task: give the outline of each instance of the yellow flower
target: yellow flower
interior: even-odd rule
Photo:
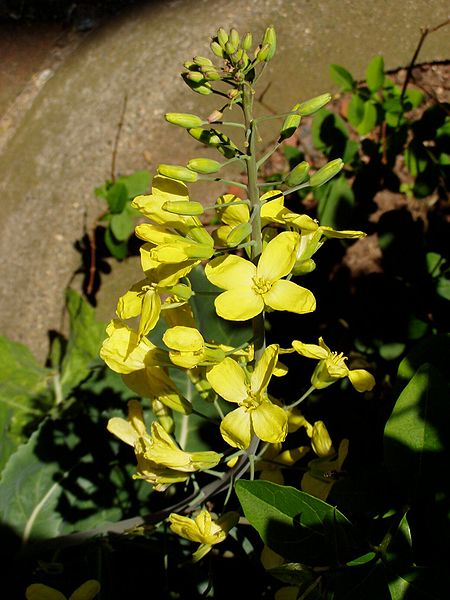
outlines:
[[[292,282],[282,278],[290,273],[295,261],[296,254],[300,239],[299,233],[291,232],[282,232],[268,243],[262,253],[257,266],[245,259],[234,255],[221,256],[214,259],[206,265],[205,273],[210,282],[226,291],[220,294],[215,300],[216,314],[226,319],[240,321],[251,319],[268,308],[275,310],[295,312],[301,314],[313,311],[316,305],[314,296],[310,291]]]
[[[67,600],[66,596],[54,588],[40,583],[34,583],[27,587],[25,594],[27,600]],[[91,600],[100,592],[100,583],[96,580],[87,580],[69,596],[68,600]]]
[[[193,562],[197,562],[202,558],[211,550],[212,546],[224,541],[229,531],[238,523],[239,517],[238,513],[234,512],[230,512],[226,513],[217,519],[213,519],[212,515],[206,510],[202,510],[196,517],[191,518],[173,513],[170,514],[168,518],[171,524],[170,529],[175,533],[188,540],[200,543],[199,547],[193,555]]]
[[[266,349],[251,376],[232,359],[228,357],[210,370],[207,374],[207,378],[213,389],[227,401],[238,404],[238,408],[227,414],[222,421],[220,428],[223,437],[227,443],[234,447],[247,449],[254,434],[264,441],[272,443],[283,442],[287,434],[287,414],[281,407],[277,406],[270,401],[267,394],[267,388],[277,362],[278,352],[278,346],[270,345]]]
[[[306,492],[322,500],[326,500],[342,469],[342,466],[347,456],[349,443],[348,439],[343,439],[339,446],[337,457],[333,446],[330,447],[328,455],[313,460],[308,463],[308,470],[303,476],[301,483],[301,489]]]
[[[158,422],[152,422],[151,427],[151,435],[147,432],[140,403],[136,400],[130,400],[128,404],[129,409],[128,420],[117,417],[114,417],[108,421],[108,430],[121,440],[134,448],[137,460],[137,473],[135,477],[143,479],[153,485],[157,491],[163,491],[172,483],[184,481],[189,478],[189,473],[200,470],[212,468],[218,464],[222,455],[212,451],[188,453],[180,449],[172,438]]]
[[[319,338],[319,345],[311,344],[306,344],[296,340],[292,342],[292,345],[297,352],[302,355],[309,358],[318,359],[319,362],[315,369],[311,378],[311,383],[315,388],[320,389],[327,387],[336,381],[341,378],[348,377],[355,389],[359,392],[363,392],[372,390],[375,384],[375,379],[369,372],[363,369],[350,370],[346,364],[347,357],[340,353],[332,352],[324,342],[322,338]]]
[[[151,258],[158,263],[171,263],[176,264],[190,260],[201,260],[210,258],[214,252],[214,240],[205,229],[202,240],[195,239],[189,234],[183,236],[172,232],[161,226],[149,224],[141,224],[136,227],[135,232],[137,237],[154,245],[150,252]]]
[[[261,471],[260,475],[260,479],[283,485],[284,479],[282,471],[283,468],[287,468],[293,465],[302,458],[309,452],[309,448],[305,446],[281,451],[281,444],[272,444],[265,452],[261,461],[257,462],[256,470]]]
[[[206,344],[201,334],[196,328],[181,326],[176,326],[166,330],[163,336],[163,341],[170,349],[169,355],[171,360],[175,365],[188,369],[201,365],[215,364],[222,361],[225,357],[225,352],[218,345]]]

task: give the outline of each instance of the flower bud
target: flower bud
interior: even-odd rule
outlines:
[[[324,184],[341,171],[344,165],[343,160],[339,158],[329,162],[310,177],[310,183],[311,187],[318,187]]]
[[[258,46],[255,52],[255,58],[257,62],[261,62],[266,61],[269,54],[270,49],[270,45],[268,44],[263,44],[262,46]]]
[[[203,214],[204,210],[202,205],[200,202],[192,201],[168,201],[163,204],[162,209],[174,214],[189,216],[191,216]]]
[[[326,427],[323,421],[316,421],[313,426],[312,431],[311,442],[312,448],[316,455],[320,457],[326,457],[334,454],[335,451],[332,445],[332,442]]]
[[[295,264],[292,270],[292,274],[295,276],[299,276],[308,274],[315,270],[316,264],[314,260],[310,258],[311,259],[302,260]]]
[[[241,43],[241,47],[246,51],[247,51],[251,50],[253,38],[252,40],[252,34],[249,32],[247,32],[244,36]]]
[[[210,43],[210,48],[214,55],[220,58],[223,58],[224,54],[223,49],[219,43],[214,40]]]
[[[186,167],[175,165],[160,164],[157,168],[157,172],[161,175],[174,179],[181,181],[188,182],[193,182],[197,181],[198,175],[194,172]]]
[[[218,42],[224,50],[226,44],[228,40],[228,35],[226,31],[222,28],[219,28],[217,32],[217,38]]]
[[[225,44],[225,50],[228,55],[231,56],[237,51],[238,47],[231,43],[233,42],[229,41]]]
[[[184,300],[188,300],[191,298],[192,294],[192,289],[190,285],[188,285],[179,283],[175,285],[170,287],[170,293],[175,295],[178,298]]]
[[[211,81],[216,81],[221,79],[220,75],[216,69],[212,67],[202,67],[202,73],[203,73],[206,80]]]
[[[206,145],[214,147],[227,158],[231,158],[237,155],[239,151],[235,144],[224,134],[214,129],[207,130],[200,128],[193,128],[188,130],[188,133],[197,140]]]
[[[276,35],[275,30],[272,25],[266,29],[262,42],[262,46],[268,45],[269,49],[264,59],[261,58],[261,60],[265,60],[266,62],[270,61],[273,57],[275,53],[276,49]]]
[[[208,118],[207,119],[209,123],[213,123],[216,122],[221,121],[223,117],[223,113],[220,111],[216,109],[208,116]]]
[[[184,128],[188,129],[201,126],[204,122],[201,118],[193,114],[183,113],[166,113],[165,118],[169,123],[177,125]]]
[[[204,81],[204,74],[199,71],[190,71],[182,74],[182,76],[186,81],[186,79],[190,81],[190,82],[199,83]]]
[[[240,43],[240,37],[237,30],[234,28],[233,27],[230,31],[229,38],[229,42],[235,46],[237,48],[239,47]]]
[[[162,426],[167,433],[172,433],[174,429],[174,422],[171,409],[165,405],[159,400],[155,399],[151,401],[151,409],[158,421]]]
[[[194,63],[199,66],[203,66],[207,65],[211,66],[213,65],[212,61],[208,58],[200,56],[195,56],[193,59]]]
[[[188,161],[187,167],[196,173],[207,174],[215,173],[219,171],[222,165],[217,161],[211,159],[205,158],[195,158]]]
[[[330,102],[331,96],[328,92],[319,96],[315,97],[300,104],[297,111],[301,116],[307,116],[312,114],[316,112],[325,105]]]
[[[292,170],[288,175],[285,181],[285,184],[290,187],[294,187],[304,182],[307,178],[310,167],[309,162],[303,161],[295,166]]]
[[[214,252],[214,248],[208,244],[199,244],[201,243],[190,246],[187,246],[185,249],[186,256],[190,259],[198,259],[202,260],[211,258]]]
[[[196,82],[192,81],[187,77],[183,77],[186,83],[193,91],[202,95],[208,95],[212,93],[212,88],[210,83],[205,80],[203,74],[199,73],[202,78],[200,82]]]
[[[279,142],[292,136],[300,124],[301,120],[301,116],[297,114],[288,115],[284,121],[282,128],[281,127]],[[300,105],[301,104],[297,104],[292,108],[291,112],[297,111]]]
[[[229,233],[226,239],[227,246],[234,247],[238,245],[248,238],[252,231],[252,225],[249,223],[240,223],[233,228]]]

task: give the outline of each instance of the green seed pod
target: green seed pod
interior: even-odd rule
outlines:
[[[310,183],[311,187],[318,187],[324,184],[341,171],[344,165],[343,160],[339,158],[329,162],[310,177]]]
[[[195,216],[203,214],[204,210],[202,205],[200,202],[192,201],[168,201],[163,204],[162,208],[168,212],[179,215],[191,216]]]
[[[165,113],[165,119],[170,123],[188,129],[201,126],[204,122],[201,118],[193,114],[181,113]]]
[[[233,27],[230,31],[229,38],[229,42],[231,42],[231,44],[237,48],[239,47],[240,43],[240,37],[237,30],[234,28]]]
[[[224,54],[223,48],[222,47],[219,43],[214,40],[210,43],[210,48],[214,55],[220,58],[223,58]]]
[[[233,228],[229,233],[226,239],[227,247],[235,247],[241,243],[251,235],[252,229],[252,225],[249,223],[240,223]]]
[[[312,114],[316,112],[325,105],[330,102],[332,96],[328,93],[326,93],[301,103],[298,108],[297,112],[302,116],[307,116]]]
[[[276,35],[274,27],[271,26],[266,29],[263,39],[262,44],[263,48],[267,43],[269,46],[269,50],[267,54],[266,58],[262,59],[268,62],[272,59],[276,51]]]
[[[285,182],[288,187],[293,187],[299,185],[304,182],[307,178],[310,167],[309,162],[303,161],[294,167],[291,171],[286,178]]]
[[[301,120],[301,116],[296,114],[287,116],[284,122],[280,132],[280,137],[278,142],[280,142],[287,138],[291,137],[300,124]],[[301,104],[296,104],[291,110],[291,112],[297,111],[300,105]]]
[[[174,179],[181,181],[188,182],[193,182],[197,181],[198,175],[193,171],[183,166],[175,165],[160,164],[157,168],[157,172],[161,175]]]
[[[227,43],[228,39],[228,35],[226,31],[222,28],[219,28],[217,32],[217,38],[218,42],[223,49],[225,49],[225,44]]]
[[[207,65],[211,66],[213,65],[212,61],[208,58],[200,56],[195,56],[193,59],[194,63],[199,66],[203,66]]]
[[[246,51],[248,51],[251,49],[253,40],[251,32],[247,32],[244,36],[241,43],[241,47]]]
[[[217,161],[211,159],[205,158],[194,158],[189,161],[187,165],[188,168],[197,173],[204,174],[208,174],[217,173],[220,169],[222,165]]]

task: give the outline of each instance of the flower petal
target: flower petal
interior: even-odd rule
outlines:
[[[262,296],[258,294],[250,287],[240,287],[225,291],[216,298],[214,302],[217,314],[221,317],[229,320],[238,321],[244,321],[250,319],[259,314],[264,310],[264,301]]]
[[[314,359],[323,360],[327,358],[329,354],[323,347],[313,344],[308,344],[295,340],[292,343],[293,348],[300,354],[306,357]]]
[[[249,261],[241,257],[232,255],[218,257],[210,261],[205,268],[205,274],[209,281],[218,287],[227,290],[237,287],[246,287],[252,285],[252,279],[256,274],[256,267]]]
[[[284,441],[288,431],[287,424],[288,420],[286,411],[268,401],[263,401],[259,406],[251,412],[252,425],[256,435],[262,440],[271,443],[276,443]]]
[[[227,401],[236,403],[244,401],[248,396],[248,390],[244,370],[232,359],[227,357],[220,363],[212,368],[206,375],[208,381],[214,390]]]
[[[262,278],[267,281],[275,281],[289,274],[295,264],[297,251],[300,243],[300,237],[298,233],[285,231],[278,235],[268,243],[261,256],[257,266],[257,276]]]
[[[252,437],[252,427],[250,414],[244,407],[240,407],[227,414],[221,423],[220,430],[223,438],[231,446],[240,448],[245,450],[249,447]]]
[[[272,344],[266,348],[260,360],[259,360],[251,377],[251,390],[253,394],[257,394],[263,392],[267,387],[277,362],[279,345]]]
[[[264,294],[264,301],[266,305],[275,310],[293,312],[298,314],[302,314],[314,311],[316,307],[316,301],[313,293],[309,290],[294,283],[295,282],[284,280],[279,280],[274,283],[269,291]]]
[[[354,370],[349,370],[348,376],[354,388],[359,392],[371,391],[375,385],[375,378],[367,371],[363,369],[358,369]]]
[[[173,350],[198,352],[204,348],[204,340],[200,332],[194,328],[183,326],[176,326],[166,330],[163,336],[163,340],[166,345]]]

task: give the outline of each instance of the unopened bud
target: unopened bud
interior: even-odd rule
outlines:
[[[170,123],[188,129],[201,126],[204,122],[201,118],[193,114],[183,113],[165,113],[165,119]]]
[[[220,111],[216,109],[207,117],[208,122],[210,123],[214,123],[222,120],[223,116],[223,113]]]
[[[151,407],[154,414],[158,421],[162,426],[167,433],[172,433],[174,428],[174,422],[171,409],[169,408],[159,400],[155,399],[151,401]]]
[[[214,147],[227,158],[233,158],[239,151],[236,145],[224,134],[214,129],[207,130],[200,128],[193,128],[188,130],[188,133],[197,140],[206,145]]]
[[[265,58],[260,60],[270,61],[273,57],[275,53],[276,49],[276,35],[274,27],[271,26],[266,29],[263,39],[262,46],[269,45],[269,50]]]
[[[203,67],[202,68],[202,73],[203,73],[206,80],[212,81],[216,81],[221,79],[220,75],[215,68]]]
[[[224,28],[219,28],[217,32],[217,39],[222,48],[225,48],[225,44],[226,44],[228,40],[228,35]]]
[[[199,66],[203,66],[208,65],[212,66],[213,65],[212,61],[208,58],[200,56],[195,56],[193,59],[194,63]]]
[[[220,58],[224,57],[224,52],[222,47],[219,43],[214,40],[210,43],[210,48],[214,55]]]
[[[234,28],[230,29],[229,40],[237,49],[239,47],[240,43],[240,37],[238,31]]]
[[[258,47],[255,52],[255,58],[258,62],[262,62],[266,61],[269,54],[270,49],[270,45],[268,44],[263,44],[262,46],[258,46]]]
[[[301,116],[297,114],[288,115],[284,121],[282,128],[281,127],[279,142],[292,136],[296,130],[299,126],[301,121]],[[295,112],[299,108],[300,104],[296,104],[292,109],[291,112]]]
[[[307,116],[313,114],[319,110],[328,103],[329,103],[331,99],[331,95],[328,93],[326,93],[301,103],[296,111],[302,116]]]
[[[228,235],[226,239],[227,246],[234,247],[238,245],[248,238],[252,231],[252,225],[249,223],[240,223],[233,228]]]
[[[233,63],[236,64],[243,58],[244,54],[244,50],[241,48],[240,48],[233,54],[232,59]]]
[[[182,166],[174,165],[160,164],[157,168],[157,172],[161,175],[174,179],[185,182],[193,182],[197,181],[198,175],[193,171],[187,168]]]
[[[310,187],[318,187],[324,184],[341,171],[344,165],[342,159],[338,158],[328,163],[318,171],[310,177]]]
[[[190,259],[198,259],[202,260],[210,258],[214,253],[214,247],[208,244],[194,244],[191,246],[187,246],[184,249],[186,256]]]
[[[287,186],[292,187],[299,185],[304,182],[307,178],[310,167],[309,162],[303,161],[295,166],[292,170],[288,175],[285,181]]]
[[[203,73],[199,71],[188,71],[187,73],[183,73],[182,76],[183,78],[195,83],[203,82],[205,78],[204,77]]]
[[[252,45],[252,34],[249,32],[247,32],[244,36],[241,43],[241,47],[246,51],[248,51],[251,49]]]
[[[191,286],[185,284],[179,283],[175,285],[170,287],[170,293],[175,295],[178,298],[182,300],[189,300],[191,297],[193,292]]]
[[[201,77],[199,82],[192,81],[188,75],[182,74],[184,80],[187,85],[195,92],[204,95],[208,95],[212,93],[212,89],[211,84],[204,79],[204,75],[202,73],[198,73]],[[196,72],[190,72],[189,75],[190,75]]]
[[[227,92],[227,96],[231,99],[233,99],[239,96],[240,92],[236,88],[232,88]]]
[[[167,201],[162,205],[162,209],[174,214],[182,215],[187,216],[191,216],[203,214],[204,210],[202,205],[200,202],[192,201]]]
[[[217,161],[211,159],[205,158],[195,158],[188,161],[187,167],[196,173],[207,174],[215,173],[219,171],[222,165]]]
[[[316,264],[314,260],[310,258],[311,259],[302,260],[295,264],[292,270],[292,274],[295,276],[299,276],[308,274],[315,270]]]
[[[326,457],[334,454],[335,451],[332,445],[332,442],[326,427],[323,421],[316,421],[313,426],[312,430],[311,441],[312,448],[316,455],[320,457]]]
[[[231,56],[235,53],[238,48],[238,47],[231,43],[233,42],[229,41],[225,44],[225,50],[228,55]]]

